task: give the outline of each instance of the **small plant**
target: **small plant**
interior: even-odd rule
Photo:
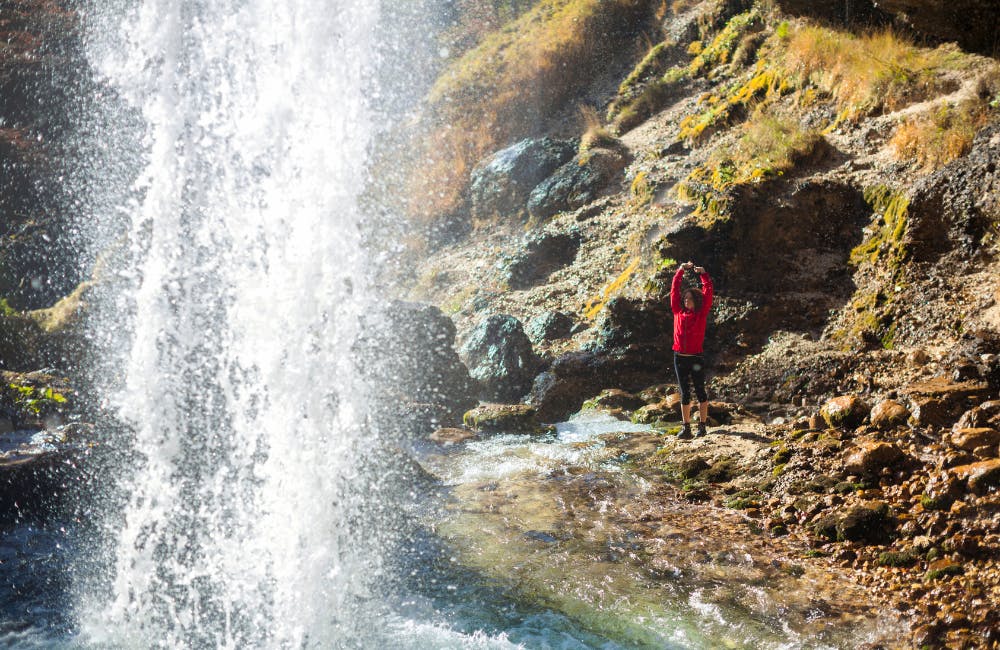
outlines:
[[[7,385],[15,391],[15,401],[18,406],[38,416],[47,407],[52,407],[67,402],[67,397],[49,387],[42,388],[26,384],[11,383]]]
[[[579,148],[581,154],[595,148],[616,148],[621,145],[620,141],[610,133],[601,120],[596,110],[589,106],[581,106],[579,110],[584,133],[581,137]]]

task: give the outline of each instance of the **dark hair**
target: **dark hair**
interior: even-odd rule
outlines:
[[[702,307],[704,298],[701,290],[696,288],[689,288],[684,291],[682,299],[682,304],[690,296],[693,301],[695,306],[693,311],[700,311],[701,307]]]

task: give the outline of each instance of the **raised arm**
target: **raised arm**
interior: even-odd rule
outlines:
[[[700,273],[700,277],[702,288],[703,298],[701,312],[703,314],[707,314],[712,305],[714,293],[714,288],[712,280],[708,273],[702,268]]]
[[[671,286],[670,297],[671,309],[674,314],[679,314],[682,310],[682,306],[681,289],[685,268],[682,264],[677,270],[673,278]]]

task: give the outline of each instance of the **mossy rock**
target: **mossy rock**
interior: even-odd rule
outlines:
[[[475,431],[513,433],[545,433],[548,429],[540,425],[536,417],[536,409],[530,405],[520,404],[483,404],[466,412],[463,416],[463,425]]]
[[[878,566],[893,567],[909,567],[917,563],[920,559],[919,555],[911,551],[888,551],[879,554],[877,560]]]
[[[853,428],[859,426],[869,414],[870,408],[860,397],[853,395],[845,395],[830,399],[821,409],[820,413],[826,423],[832,428]]]
[[[965,571],[961,565],[945,560],[938,560],[931,565],[925,575],[925,581],[929,582],[938,580],[950,576],[964,575]]]

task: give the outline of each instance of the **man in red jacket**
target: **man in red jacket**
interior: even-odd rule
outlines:
[[[698,435],[705,435],[708,412],[708,402],[704,379],[703,343],[708,313],[712,305],[713,293],[713,282],[705,269],[689,261],[678,268],[672,281],[670,297],[673,316],[673,335],[674,365],[681,393],[681,409],[683,425],[678,438],[691,439],[691,392],[689,384],[693,383],[699,409]],[[700,276],[702,290],[691,288],[682,291],[683,276],[686,270],[692,270]]]

